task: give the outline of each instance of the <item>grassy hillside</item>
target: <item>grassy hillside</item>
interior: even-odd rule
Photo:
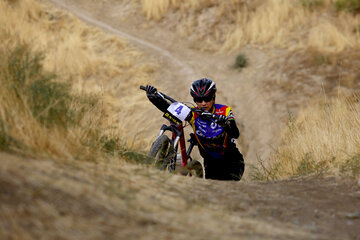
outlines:
[[[18,1],[0,1],[0,34],[1,38],[0,51],[2,57],[0,63],[1,101],[0,105],[1,141],[1,148],[5,150],[38,154],[58,158],[83,159],[95,159],[104,152],[125,147],[134,140],[134,131],[126,131],[131,120],[127,115],[134,107],[146,101],[145,97],[129,104],[140,83],[149,81],[150,75],[156,65],[145,61],[142,53],[132,47],[125,41],[97,30],[80,22],[74,17],[31,0],[20,0]]]
[[[338,85],[350,89],[360,88],[358,70],[360,66],[360,31],[359,4],[357,0],[300,0],[296,1],[280,0],[269,0],[247,1],[241,0],[227,1],[211,0],[193,1],[147,0],[138,2],[137,11],[142,10],[145,16],[155,25],[159,25],[168,29],[176,29],[177,33],[191,42],[191,47],[204,51],[242,53],[243,49],[250,47],[257,48],[273,57],[273,61],[268,62],[270,72],[267,76],[270,88],[277,89],[290,94],[289,98],[301,98],[296,92],[309,97],[313,97],[319,94],[316,87],[321,86],[327,94],[336,95]]]
[[[320,101],[300,110],[296,118],[290,115],[287,127],[282,134],[282,142],[279,147],[275,150],[269,161],[262,161],[260,158],[260,166],[252,173],[254,178],[260,180],[281,179],[312,174],[319,176],[328,175],[344,175],[352,177],[360,177],[360,136],[357,131],[360,126],[360,111],[359,96],[355,95],[347,98],[341,97],[334,99]]]
[[[177,19],[179,23],[173,22],[169,25],[175,24],[179,33],[201,43],[197,45],[212,50],[236,50],[249,44],[272,46],[294,50],[303,50],[307,51],[313,49],[322,53],[338,53],[348,48],[360,49],[359,34],[360,19],[352,14],[360,9],[359,4],[350,4],[357,1],[336,0],[303,0],[299,1],[277,0],[248,1],[240,0],[229,1],[209,0],[192,0],[188,1],[172,0],[144,0],[140,1],[144,13],[148,19],[162,20]]]

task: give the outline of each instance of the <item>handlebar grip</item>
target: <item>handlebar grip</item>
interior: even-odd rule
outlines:
[[[161,96],[161,97],[166,99],[174,103],[174,102],[178,102],[176,100],[168,96],[161,92],[157,92],[155,93]],[[142,90],[146,91],[146,87],[142,85],[141,84],[139,88]]]
[[[201,109],[193,108],[191,110],[192,112],[196,112],[201,115],[201,116],[206,118],[207,119],[211,119],[216,121],[214,122],[218,121],[219,115],[213,114],[211,114],[211,113]]]

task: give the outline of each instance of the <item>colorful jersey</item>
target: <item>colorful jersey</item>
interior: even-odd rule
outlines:
[[[192,127],[199,145],[200,152],[203,157],[208,156],[214,158],[223,158],[224,154],[224,150],[230,147],[235,147],[235,145],[231,138],[229,137],[229,133],[211,119],[204,119],[195,112],[192,117],[189,121]],[[232,109],[226,105],[215,104],[213,110],[212,114],[221,115],[227,116],[230,121],[234,121],[234,117],[232,113]]]

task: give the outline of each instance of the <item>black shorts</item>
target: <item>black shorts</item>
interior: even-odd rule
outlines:
[[[243,156],[236,148],[233,150],[225,152],[224,159],[218,159],[206,157],[204,158],[205,176],[206,179],[225,180],[230,180],[239,181],[244,173],[245,166]]]

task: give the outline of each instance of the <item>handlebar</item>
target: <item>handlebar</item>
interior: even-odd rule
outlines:
[[[206,119],[215,120],[215,123],[218,119],[218,116],[220,115],[213,114],[205,110],[196,108],[192,108],[191,111],[194,112],[198,113],[201,117]]]
[[[178,101],[176,101],[176,100],[172,98],[161,92],[156,91],[158,92],[155,93],[161,96],[161,97],[166,99],[173,103]],[[140,85],[140,89],[146,91],[146,87],[142,85]]]
[[[191,111],[194,112],[198,113],[200,115],[204,118],[208,119],[215,120],[215,123],[218,119],[218,115],[214,114],[213,114],[202,109],[195,108],[191,108]],[[177,102],[176,100],[172,98],[161,92],[158,92],[157,90],[156,94],[160,95],[161,97],[166,99],[172,102],[172,103]],[[146,87],[142,85],[140,85],[140,89],[146,91]]]

